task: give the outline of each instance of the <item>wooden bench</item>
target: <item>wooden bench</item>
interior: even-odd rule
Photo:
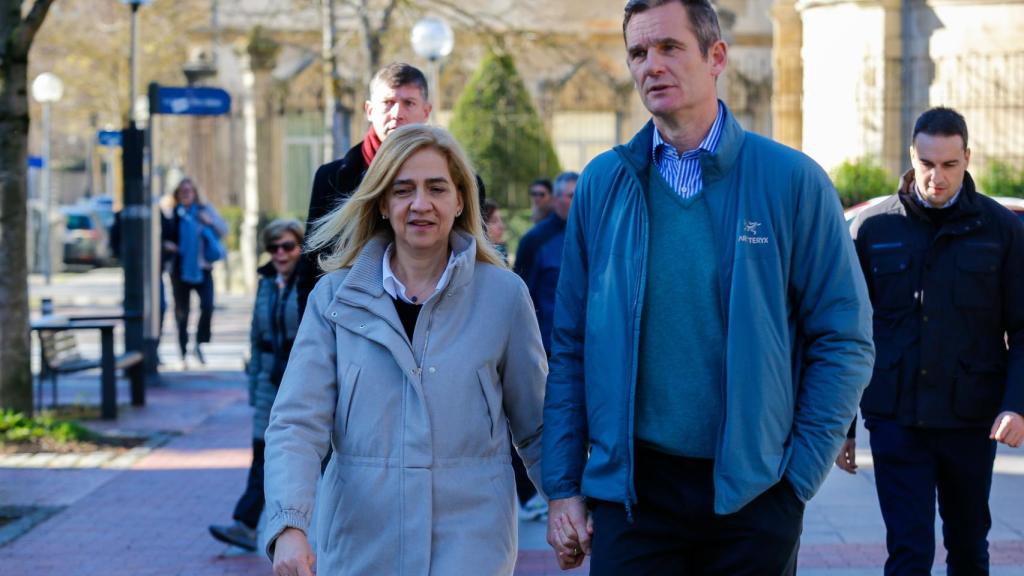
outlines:
[[[110,320],[78,321],[53,317],[48,317],[45,321],[35,322],[33,327],[39,334],[41,357],[41,371],[36,403],[43,408],[44,379],[49,378],[51,382],[51,404],[54,409],[57,405],[57,379],[60,374],[67,374],[97,368],[103,369],[101,380],[101,405],[102,417],[106,419],[116,418],[116,387],[113,370],[121,370],[134,381],[143,378],[143,356],[141,352],[131,351],[118,355],[113,354],[113,329],[116,324]],[[103,356],[96,358],[83,357],[78,348],[78,344],[74,333],[76,329],[101,329]],[[105,356],[109,356],[110,367],[104,366]]]

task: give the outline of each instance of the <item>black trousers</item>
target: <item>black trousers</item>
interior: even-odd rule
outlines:
[[[989,575],[989,559],[987,535],[992,524],[988,503],[992,479],[996,443],[988,438],[989,429],[923,429],[906,427],[892,421],[869,419],[864,424],[869,430],[877,490],[882,514],[886,525],[888,557],[885,566],[885,575],[926,575],[931,573],[935,552],[935,533],[936,493],[947,555],[947,572],[950,576]]]
[[[265,441],[260,439],[253,439],[252,443],[253,459],[248,475],[246,489],[238,501],[234,510],[233,518],[254,529],[256,528],[265,504],[264,483],[264,463]]]
[[[191,304],[191,292],[196,290],[200,301],[200,314],[196,338],[197,343],[208,343],[211,339],[211,326],[214,307],[214,289],[211,271],[203,270],[203,281],[199,284],[192,284],[183,282],[178,274],[171,274],[173,294],[175,303],[175,315],[178,331],[178,338],[180,350],[183,356],[186,352],[189,339],[188,332],[188,322]]]
[[[643,575],[755,575],[774,576],[794,574],[802,525],[804,506],[786,480],[781,481],[736,513],[722,516],[714,514],[713,461],[678,457],[639,448],[636,453],[634,478],[638,501],[631,509],[632,523],[623,504],[591,500],[594,528],[590,574],[594,576]]]

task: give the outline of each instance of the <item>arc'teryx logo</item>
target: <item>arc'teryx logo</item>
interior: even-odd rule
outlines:
[[[738,243],[745,243],[755,245],[768,244],[769,240],[766,236],[760,236],[759,231],[762,225],[762,222],[748,220],[744,219],[743,224],[743,233],[738,238]]]

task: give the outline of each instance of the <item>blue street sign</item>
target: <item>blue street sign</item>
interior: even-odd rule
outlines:
[[[231,104],[231,97],[227,92],[219,88],[203,87],[166,87],[160,86],[157,93],[157,107],[150,113],[180,115],[222,115],[230,112]]]
[[[122,137],[120,131],[106,130],[99,130],[97,133],[97,137],[98,145],[104,147],[120,147],[122,144]]]
[[[30,155],[27,159],[28,166],[31,168],[37,168],[42,169],[45,165],[45,159],[39,156]]]

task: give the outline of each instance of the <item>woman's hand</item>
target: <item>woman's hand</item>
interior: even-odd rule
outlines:
[[[177,245],[173,242],[167,241],[162,242],[163,251],[171,253],[177,253],[178,249]]]
[[[273,568],[275,576],[314,576],[315,557],[312,551],[305,533],[297,528],[286,528],[276,539],[274,550]]]
[[[214,223],[212,217],[208,214],[206,210],[198,210],[198,218],[200,222],[208,226],[213,226]]]

